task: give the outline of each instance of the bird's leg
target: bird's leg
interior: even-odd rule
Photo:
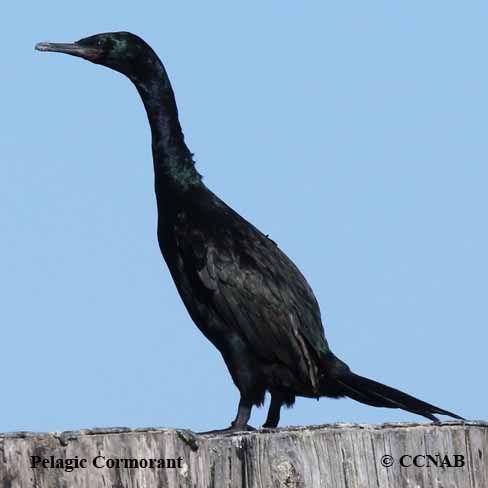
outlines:
[[[252,403],[246,400],[241,397],[238,408],[238,411],[236,417],[229,428],[209,431],[199,433],[200,435],[215,434],[222,434],[234,432],[245,431],[251,431],[255,429],[247,424],[249,420],[251,413],[252,407]]]
[[[283,404],[283,398],[281,394],[277,392],[272,392],[271,397],[271,401],[266,421],[263,427],[268,428],[277,428],[280,418],[280,414],[281,408]]]
[[[231,430],[254,430],[253,428],[247,425],[251,414],[252,407],[252,403],[245,400],[241,397],[238,408],[238,411],[235,419],[231,424]]]

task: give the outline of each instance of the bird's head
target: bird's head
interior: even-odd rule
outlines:
[[[106,66],[122,73],[130,77],[137,76],[138,73],[142,73],[153,61],[153,52],[146,42],[139,37],[129,32],[116,32],[112,33],[103,33],[84,38],[72,43],[60,43],[42,42],[37,44],[35,48],[40,51],[58,52],[68,54],[86,59],[94,63]]]

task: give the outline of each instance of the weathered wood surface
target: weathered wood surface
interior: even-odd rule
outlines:
[[[183,487],[324,488],[407,488],[488,488],[488,422],[449,422],[442,424],[406,424],[358,425],[346,424],[261,431],[223,436],[196,436],[190,432],[167,429],[100,429],[58,433],[24,433],[0,434],[0,487],[5,488],[143,488]],[[163,459],[167,463],[181,466],[163,468],[95,467],[92,462],[96,458],[98,464],[107,464],[109,459]],[[68,472],[62,468],[30,467],[31,456],[45,458],[48,464],[59,459],[86,459],[86,467],[80,467]],[[404,455],[404,464],[411,464],[414,455],[439,454],[444,467],[400,467],[400,458]],[[392,455],[393,465],[387,468],[381,464],[384,455]],[[455,455],[463,456],[464,466],[450,466],[445,464],[455,464]],[[426,459],[419,456],[418,464],[426,463]]]

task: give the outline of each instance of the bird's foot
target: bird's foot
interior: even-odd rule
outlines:
[[[239,432],[246,432],[255,431],[256,429],[251,426],[247,424],[243,426],[237,425],[232,424],[231,426],[225,429],[219,429],[208,431],[203,432],[199,432],[198,435],[206,435],[229,434]]]

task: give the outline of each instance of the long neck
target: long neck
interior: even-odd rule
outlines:
[[[184,142],[184,138],[178,118],[178,113],[173,91],[164,67],[155,54],[153,56],[152,63],[146,64],[147,70],[141,75],[131,77],[142,99],[147,113],[152,135],[152,148],[157,192],[159,187],[171,187],[182,191],[201,183],[201,177],[195,168],[191,153]]]

